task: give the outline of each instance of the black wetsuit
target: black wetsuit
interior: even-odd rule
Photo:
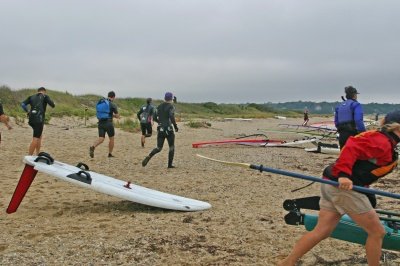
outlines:
[[[49,105],[53,108],[56,106],[49,96],[42,93],[37,93],[37,94],[30,96],[24,101],[22,103],[24,110],[28,104],[31,108],[29,112],[29,124],[33,130],[33,137],[40,138],[43,132],[44,125],[45,121],[45,116],[47,105]]]
[[[157,147],[151,151],[149,155],[142,164],[144,167],[150,159],[150,158],[161,151],[163,147],[166,138],[169,146],[168,161],[168,166],[169,168],[173,167],[173,163],[175,147],[174,148],[175,138],[174,129],[178,132],[178,128],[175,119],[175,113],[174,115],[175,109],[171,102],[164,102],[158,106],[154,117],[154,121],[158,122],[157,133]]]
[[[112,137],[115,136],[115,130],[113,122],[113,114],[118,114],[118,109],[115,103],[113,103],[109,98],[110,108],[109,118],[103,119],[99,119],[98,124],[98,133],[99,137],[105,138],[105,134],[107,133],[108,137]]]

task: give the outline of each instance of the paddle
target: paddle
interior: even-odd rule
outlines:
[[[251,169],[273,173],[292,177],[312,181],[332,185],[337,187],[339,183],[334,181],[301,174],[282,170],[266,167],[262,165],[257,165],[245,163],[232,162],[219,160],[211,158],[196,154],[198,157],[228,165],[237,166],[245,168],[249,168]],[[354,185],[352,190],[364,193],[379,195],[387,197],[395,198],[396,199],[400,199],[400,194],[396,194],[388,192],[378,190]]]

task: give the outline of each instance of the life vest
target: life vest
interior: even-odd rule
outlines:
[[[338,125],[345,123],[354,122],[354,110],[357,105],[360,103],[352,99],[347,99],[347,100],[343,102],[339,105],[337,109]]]
[[[351,177],[349,177],[353,182],[354,185],[361,186],[367,186],[375,182],[380,178],[388,174],[394,170],[398,164],[398,153],[396,150],[396,145],[399,141],[398,137],[392,133],[377,131],[381,134],[385,135],[389,140],[391,144],[392,148],[392,161],[386,165],[380,166],[376,164],[373,158],[366,160],[357,160],[353,166],[352,171]],[[337,181],[338,178],[332,175],[332,164],[325,169],[323,175],[325,177],[332,180]]]

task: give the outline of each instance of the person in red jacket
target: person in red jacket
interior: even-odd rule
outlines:
[[[384,119],[380,130],[376,131],[367,131],[348,139],[337,160],[334,164],[327,167],[324,171],[323,178],[333,180],[339,183],[338,187],[326,184],[321,184],[321,198],[319,203],[320,207],[318,222],[315,228],[301,237],[298,241],[289,255],[278,264],[281,265],[294,265],[305,254],[321,241],[330,236],[341,218],[342,215],[347,214],[361,227],[366,231],[368,235],[365,246],[368,265],[379,265],[381,254],[382,241],[385,234],[385,230],[374,208],[376,201],[373,197],[369,197],[365,194],[351,190],[353,185],[368,186],[389,173],[397,166],[398,157],[395,148],[400,141],[400,109],[387,114]]]

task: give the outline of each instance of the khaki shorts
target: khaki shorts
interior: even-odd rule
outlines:
[[[342,215],[345,214],[360,214],[365,213],[373,209],[373,208],[367,196],[361,193],[351,190],[342,190],[335,187],[331,185],[325,184],[321,184],[321,198],[319,204],[321,209],[323,209],[331,211],[336,212]]]

